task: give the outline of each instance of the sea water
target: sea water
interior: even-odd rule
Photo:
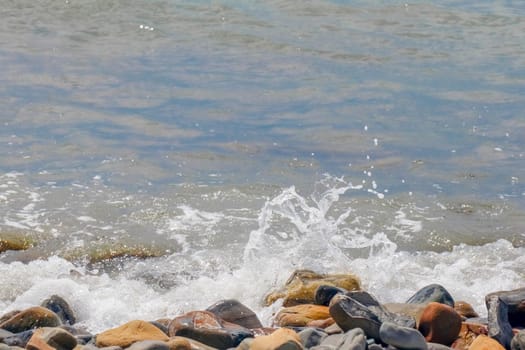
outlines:
[[[280,305],[264,306],[262,300],[267,293],[281,286],[295,269],[307,268],[326,273],[350,272],[360,276],[363,287],[383,302],[402,302],[426,284],[441,283],[457,300],[469,301],[480,314],[485,314],[484,297],[488,292],[524,287],[525,250],[525,94],[525,6],[519,1],[443,1],[436,5],[418,1],[160,1],[47,1],[0,1],[0,239],[21,238],[31,243],[30,249],[0,253],[0,313],[35,305],[55,293],[67,299],[81,323],[94,333],[136,319],[166,318],[205,308],[221,299],[236,298],[254,310],[267,326]]]

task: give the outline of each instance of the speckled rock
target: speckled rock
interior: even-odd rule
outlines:
[[[425,339],[421,333],[417,330],[413,328],[403,327],[390,322],[384,322],[381,326],[379,331],[381,339],[383,343],[391,345],[401,350],[427,350],[427,343]]]
[[[208,311],[193,311],[175,318],[170,322],[168,334],[171,336],[181,336],[193,339],[213,347],[223,349],[238,346],[243,339],[249,337],[253,337],[253,332],[246,328],[239,325],[227,322],[219,318],[214,314]]]
[[[296,270],[290,277],[283,288],[276,292],[271,293],[265,297],[265,304],[270,305],[279,299],[283,298],[283,306],[287,307],[302,304],[315,304],[315,295],[317,288],[323,285],[335,286],[349,291],[360,289],[360,282],[357,276],[350,274],[321,274],[308,270]]]
[[[227,300],[222,300],[212,305],[205,310],[211,312],[223,320],[232,323],[237,324],[249,329],[257,328],[261,328],[262,325],[256,314],[249,308],[238,301],[233,299]]]
[[[0,327],[13,333],[17,333],[36,328],[43,327],[55,327],[61,325],[61,320],[56,314],[47,308],[37,306],[26,309],[15,314],[11,317],[0,324]]]
[[[514,336],[511,342],[511,350],[525,350],[525,330],[521,330]]]
[[[486,335],[478,335],[480,336],[476,337],[468,349],[469,350],[505,350],[505,349],[500,343]]]
[[[33,335],[30,339],[26,346],[26,350],[72,350],[77,345],[77,341],[75,337],[70,333],[63,329],[56,327],[53,328],[49,327],[43,327],[35,330]]]
[[[437,302],[430,302],[421,315],[418,328],[428,342],[432,342],[450,346],[457,338],[461,328],[462,320],[460,315],[455,311],[453,307]]]
[[[256,338],[251,342],[249,350],[300,350],[304,349],[301,343],[300,337],[295,331],[285,328],[280,328],[271,334],[266,336],[260,336]]]
[[[134,320],[112,329],[107,330],[97,335],[95,343],[97,347],[118,346],[125,348],[138,341],[147,340],[157,340],[166,341],[170,339],[165,333],[150,323],[142,320]]]
[[[303,304],[294,306],[281,309],[276,316],[274,322],[278,326],[282,327],[299,326],[306,326],[310,322],[314,320],[325,320],[331,317],[327,306],[308,304]]]
[[[454,307],[454,301],[452,297],[448,291],[442,286],[438,284],[431,284],[422,288],[418,291],[406,301],[406,303],[421,304],[427,304],[431,302],[435,302],[445,304],[451,307]]]

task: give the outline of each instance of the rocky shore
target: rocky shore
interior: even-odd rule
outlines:
[[[299,350],[303,349],[326,350],[378,350],[382,349],[431,350],[447,349],[466,350],[498,350],[502,349],[525,350],[525,288],[491,293],[485,297],[487,317],[482,319],[468,303],[455,300],[443,286],[435,284],[424,287],[403,303],[383,303],[362,288],[358,277],[350,274],[320,274],[307,270],[299,270],[294,272],[282,289],[267,295],[263,301],[268,305],[281,301],[283,306],[273,317],[273,325],[263,326],[255,313],[237,300],[221,300],[204,310],[197,310],[171,318],[152,320],[134,320],[95,335],[76,325],[76,314],[62,297],[54,295],[31,308],[11,312],[0,316],[0,350],[19,350],[23,348],[30,350],[121,350],[202,350],[225,349],[252,350]]]

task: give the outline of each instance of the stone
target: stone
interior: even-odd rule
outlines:
[[[347,290],[330,285],[321,285],[316,289],[314,299],[314,304],[328,306],[332,297],[336,295],[337,294],[343,294],[347,292]]]
[[[239,350],[248,350],[251,348],[254,338],[246,338],[234,349]]]
[[[315,295],[317,288],[323,285],[330,285],[350,291],[360,289],[360,281],[355,275],[349,274],[320,274],[310,270],[296,270],[290,277],[283,288],[276,292],[271,293],[265,297],[265,303],[267,306],[282,298],[285,307],[301,304],[311,304],[315,303]]]
[[[0,341],[1,343],[3,339],[14,335],[14,333],[8,331],[0,328]]]
[[[404,327],[390,322],[384,322],[381,326],[379,331],[380,337],[383,343],[388,344],[394,346],[399,349],[406,350],[427,350],[427,344],[425,339],[421,333],[417,329],[413,328]]]
[[[457,339],[453,342],[452,347],[459,350],[467,350],[477,336],[481,334],[488,335],[488,330],[487,325],[483,324],[467,322],[463,322]]]
[[[187,338],[181,337],[171,337],[166,343],[168,346],[170,350],[191,350],[192,348],[191,342]]]
[[[221,319],[232,323],[237,324],[249,329],[262,328],[262,324],[255,313],[249,308],[238,301],[233,299],[219,301],[205,310],[211,312]]]
[[[397,303],[386,303],[382,306],[390,312],[403,315],[410,317],[415,320],[416,324],[416,329],[419,322],[420,317],[427,304],[419,304]]]
[[[505,350],[505,347],[504,347],[497,341],[485,335],[479,335],[472,343],[468,349],[469,350]]]
[[[517,333],[516,333],[511,342],[511,350],[525,350],[525,330],[522,330]]]
[[[354,299],[346,295],[337,295],[332,298],[329,309],[330,314],[338,326],[345,332],[355,328],[360,328],[363,330],[367,337],[380,341],[379,329],[382,323],[378,316],[367,307]]]
[[[32,336],[34,332],[34,330],[28,330],[26,331],[14,334],[3,339],[2,342],[10,346],[15,347],[20,347],[25,348],[26,345],[29,340]]]
[[[26,350],[47,350],[51,349],[62,350],[72,350],[77,344],[77,340],[72,334],[65,330],[57,327],[52,328],[50,327],[43,327],[35,330],[32,336],[26,346]]]
[[[344,350],[363,350],[367,349],[367,344],[365,334],[361,328],[355,328],[344,333],[338,334],[330,335],[324,338],[320,345],[313,348],[319,350],[323,349]]]
[[[250,350],[302,350],[304,349],[301,343],[300,337],[295,331],[285,328],[280,328],[276,330],[276,331],[269,335],[256,337],[251,343]]]
[[[310,327],[303,330],[298,333],[302,344],[306,349],[319,345],[322,341],[323,339],[327,337],[327,333],[318,329],[312,328]]]
[[[150,323],[142,320],[133,320],[118,327],[110,329],[96,335],[95,344],[98,347],[118,346],[125,348],[138,341],[147,340],[155,340],[166,341],[170,338],[165,333]]]
[[[194,339],[207,345],[217,348],[224,349],[238,346],[243,339],[249,337],[253,337],[253,333],[248,329],[239,325],[225,321],[219,318],[214,314],[208,311],[193,311],[177,317],[170,322],[168,332],[169,336],[181,336]]]
[[[153,340],[142,340],[144,341],[139,341],[134,343],[126,349],[129,350],[170,350],[170,348],[167,343],[163,341]]]
[[[514,335],[508,317],[509,313],[508,306],[497,294],[488,294],[485,299],[486,305],[488,312],[487,316],[488,322],[488,336],[496,340],[506,348],[509,348],[512,339]]]
[[[464,301],[456,301],[454,305],[454,308],[464,319],[475,318],[479,317],[479,314],[473,309],[472,305]]]
[[[277,326],[283,327],[302,326],[306,326],[310,322],[314,320],[325,320],[331,317],[329,312],[329,308],[326,306],[310,304],[302,304],[281,309],[275,317],[274,322]]]
[[[427,346],[428,350],[452,350],[455,349],[448,346],[442,344],[427,342]],[[467,350],[466,348],[465,350]]]
[[[0,324],[0,328],[4,329],[13,333],[17,333],[36,328],[43,327],[55,327],[61,325],[61,320],[53,311],[43,307],[37,306],[26,309],[15,314],[11,317]]]
[[[436,302],[444,304],[454,308],[454,301],[452,297],[448,291],[442,286],[438,284],[431,284],[424,287],[418,291],[406,301],[406,303],[419,304],[427,304],[431,302]]]
[[[430,302],[424,310],[420,318],[418,329],[428,342],[433,342],[449,346],[456,340],[461,329],[462,320],[460,315],[450,306],[442,303],[434,302]]]
[[[54,312],[61,320],[63,324],[67,324],[72,325],[76,323],[76,317],[74,313],[68,303],[61,297],[57,295],[53,295],[45,300],[41,303],[41,306],[46,308]]]
[[[333,325],[335,322],[331,316],[330,318],[319,320],[313,320],[307,323],[306,325],[307,327],[311,327],[325,329]]]

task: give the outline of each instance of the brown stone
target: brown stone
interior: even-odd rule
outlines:
[[[172,350],[191,350],[192,348],[190,341],[186,338],[182,337],[172,337],[167,343],[168,347]]]
[[[14,333],[19,333],[28,330],[41,327],[55,327],[61,325],[61,319],[53,312],[47,308],[36,306],[38,307],[32,307],[19,312],[14,315],[0,324],[0,328],[7,330]]]
[[[469,346],[471,345],[475,338],[482,334],[487,336],[488,332],[487,325],[468,322],[463,322],[459,333],[458,337],[451,346],[453,349],[460,350],[468,350]]]
[[[276,292],[271,293],[265,297],[265,304],[270,305],[279,299],[284,298],[283,303],[285,307],[301,304],[315,304],[315,295],[317,288],[324,285],[342,288],[348,291],[356,290],[360,290],[360,281],[355,275],[349,274],[322,274],[316,273],[310,270],[296,270],[290,277],[282,289]]]
[[[331,318],[328,307],[319,305],[307,304],[303,304],[285,308],[279,311],[275,318],[275,324],[280,327],[303,326],[314,320],[323,320]]]
[[[301,344],[300,338],[297,333],[290,329],[284,328],[280,328],[271,334],[266,336],[260,336],[256,338],[252,341],[250,346],[250,350],[301,350],[304,348]]]
[[[479,317],[479,315],[473,308],[470,304],[464,301],[456,301],[454,305],[454,309],[463,317],[467,319],[470,318],[475,318]]]
[[[468,349],[469,350],[505,350],[505,349],[500,343],[486,335],[478,335],[480,336],[476,337]]]
[[[26,350],[48,350],[52,349],[61,350],[71,350],[75,348],[77,344],[77,340],[72,334],[65,330],[61,328],[55,327],[54,328],[48,327],[44,327],[35,330],[32,336],[26,346]]]
[[[157,327],[148,322],[140,320],[134,320],[112,329],[104,331],[96,336],[96,347],[118,346],[125,348],[138,341],[147,340],[157,340],[166,341],[170,338]]]
[[[448,346],[454,342],[457,338],[461,329],[462,320],[460,315],[451,307],[447,305],[435,302],[430,302],[422,312],[418,328],[428,342],[438,343]]]
[[[332,317],[326,319],[320,320],[314,320],[307,323],[306,326],[309,327],[319,328],[326,329],[326,328],[331,326],[336,323]]]

